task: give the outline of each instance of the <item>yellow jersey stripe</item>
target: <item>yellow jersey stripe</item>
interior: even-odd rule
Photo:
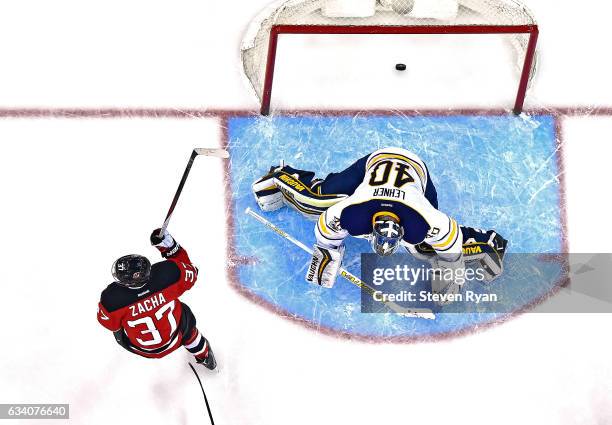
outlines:
[[[452,244],[455,240],[455,238],[457,234],[457,224],[455,220],[454,219],[450,219],[451,223],[451,231],[448,235],[446,239],[439,243],[431,245],[433,246],[431,247],[443,249],[446,248]]]
[[[381,211],[376,213],[375,213],[372,218],[372,225],[374,226],[375,223],[377,218],[381,216],[390,216],[394,218],[400,223],[400,217],[395,214],[391,212],[385,211]]]
[[[328,253],[324,251],[322,251],[324,257],[319,268],[318,275],[318,279],[319,285],[322,281],[322,275],[325,269],[330,261],[330,257]]]
[[[323,214],[321,214],[319,218],[319,226],[322,231],[322,233],[330,235],[332,235],[332,234],[328,229],[325,223],[324,216],[327,214],[325,213]]]
[[[304,213],[310,214],[314,214],[318,215],[321,214],[321,211],[314,209],[310,209],[305,207],[301,204],[293,199],[289,197],[284,196],[285,200],[290,203],[294,206],[300,211]]]

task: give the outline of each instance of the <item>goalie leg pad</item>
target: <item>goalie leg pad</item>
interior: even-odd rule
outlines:
[[[447,258],[437,255],[429,260],[431,264],[432,269],[436,271],[431,279],[432,293],[444,296],[441,300],[436,302],[439,306],[447,305],[453,302],[452,296],[459,294],[462,287],[465,282],[465,264],[462,256],[454,259]]]
[[[326,211],[328,208],[346,198],[348,195],[340,194],[321,194],[317,192],[320,187],[320,182],[315,180],[315,191],[309,185],[300,180],[299,174],[290,174],[283,169],[275,174],[274,179],[274,184],[282,193],[285,203],[310,219],[317,219],[319,215]]]
[[[338,249],[326,248],[315,244],[313,251],[313,255],[305,277],[307,282],[313,283],[328,288],[332,288],[335,283],[338,274],[340,270],[344,253],[344,246],[340,246]]]
[[[253,183],[252,190],[258,205],[262,211],[274,211],[284,206],[283,199],[283,195],[274,182],[274,173],[270,173]]]

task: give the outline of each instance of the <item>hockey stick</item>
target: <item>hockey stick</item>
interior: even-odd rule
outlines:
[[[229,154],[226,150],[222,149],[195,148],[192,152],[181,180],[163,224],[158,235],[161,238],[169,223],[171,217],[175,208],[193,164],[196,157],[200,155],[222,158],[229,158]]]
[[[273,231],[308,253],[312,255],[313,251],[304,244],[276,226],[263,217],[256,213],[249,207],[245,211],[246,213]],[[435,316],[430,309],[411,309],[405,308],[393,302],[380,301],[396,313],[406,317],[415,317],[427,319],[435,319]],[[360,288],[372,294],[376,293],[376,290],[348,271],[344,268],[341,268],[339,273],[341,277]]]
[[[214,422],[208,400],[206,395],[200,378],[196,370],[190,361],[188,364],[194,373],[200,385],[204,398],[208,414],[210,419],[211,425],[214,425]]]

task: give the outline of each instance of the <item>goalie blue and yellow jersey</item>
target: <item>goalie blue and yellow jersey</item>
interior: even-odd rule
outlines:
[[[361,181],[350,195],[326,209],[318,218],[315,231],[318,244],[334,248],[340,246],[345,238],[350,236],[367,238],[373,231],[373,217],[383,212],[397,218],[404,229],[403,243],[409,245],[425,242],[432,246],[438,253],[461,254],[462,240],[461,230],[456,221],[437,209],[437,197],[426,166],[416,154],[401,148],[388,148],[376,151],[354,164],[350,175],[343,178],[348,181]]]

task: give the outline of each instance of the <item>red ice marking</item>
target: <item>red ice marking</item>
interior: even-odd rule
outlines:
[[[43,118],[72,119],[122,119],[137,118],[160,119],[187,119],[218,118],[225,119],[235,117],[250,117],[257,115],[257,111],[246,109],[228,109],[170,108],[123,108],[119,107],[105,108],[9,108],[0,108],[0,118],[22,119]],[[354,115],[371,116],[450,116],[469,115],[492,116],[506,116],[511,112],[507,109],[499,108],[467,108],[445,109],[369,109],[365,108],[355,109],[306,109],[276,109],[273,116],[350,116]],[[547,115],[559,118],[577,116],[612,116],[612,106],[592,106],[554,107],[529,108],[523,111],[525,115]],[[224,131],[223,141],[228,140]],[[225,149],[227,144],[221,144]]]

